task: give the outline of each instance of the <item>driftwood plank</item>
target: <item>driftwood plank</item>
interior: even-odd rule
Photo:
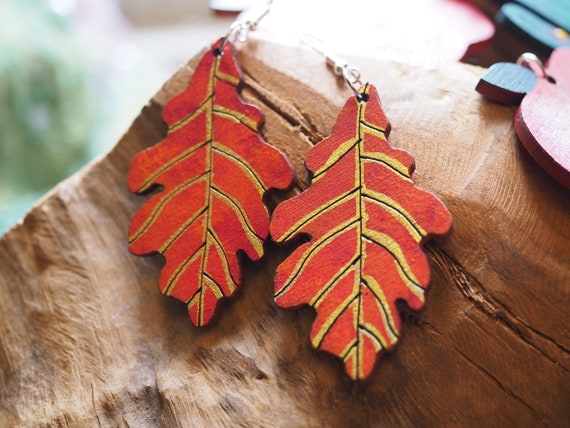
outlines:
[[[512,128],[514,108],[496,105],[481,98],[473,88],[485,70],[453,62],[425,65],[382,60],[355,58],[364,76],[378,87],[386,114],[392,125],[391,145],[411,151],[416,161],[415,183],[441,197],[454,217],[454,234],[427,246],[433,277],[425,311],[418,314],[404,307],[404,336],[397,350],[383,359],[366,384],[355,384],[345,375],[341,361],[311,349],[308,337],[313,314],[310,310],[282,311],[272,304],[272,280],[276,267],[293,248],[268,244],[267,257],[260,263],[244,262],[244,287],[235,299],[226,303],[217,325],[201,329],[192,326],[183,303],[160,296],[157,286],[161,257],[135,257],[127,251],[128,220],[145,199],[129,193],[126,183],[127,168],[135,153],[162,140],[166,130],[159,113],[166,100],[186,86],[194,61],[179,71],[144,108],[127,133],[110,153],[58,186],[0,240],[0,421],[7,426],[154,426],[244,425],[251,426],[432,426],[436,425],[487,426],[564,426],[570,422],[570,321],[566,311],[570,303],[570,193],[547,176],[521,147]],[[289,154],[298,172],[300,189],[308,184],[302,161],[309,147],[328,134],[349,92],[326,69],[321,57],[307,49],[253,40],[238,54],[246,79],[243,97],[261,107],[267,117],[262,132],[267,141]]]

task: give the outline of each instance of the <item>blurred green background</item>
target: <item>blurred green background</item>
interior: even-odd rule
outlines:
[[[0,230],[5,228],[41,193],[55,184],[85,161],[88,155],[89,137],[93,131],[95,122],[95,91],[90,82],[88,57],[82,53],[74,38],[70,37],[70,27],[64,19],[39,0],[3,1],[0,5],[1,23],[0,34]]]
[[[0,235],[19,219],[44,193],[95,157],[104,153],[115,144],[146,103],[176,69],[206,45],[226,32],[232,18],[218,16],[211,11],[207,0],[48,0],[0,0]]]

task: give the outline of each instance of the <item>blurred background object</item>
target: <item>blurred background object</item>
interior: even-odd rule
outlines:
[[[518,0],[503,4],[496,16],[496,21],[498,25],[504,28],[516,37],[547,54],[551,53],[553,49],[570,46],[570,0],[551,0],[547,2],[538,0]]]
[[[211,9],[217,13],[222,14],[236,14],[245,10],[253,6],[256,0],[210,0],[209,3]]]
[[[4,228],[39,194],[55,184],[84,162],[88,149],[88,141],[94,124],[94,93],[89,81],[89,61],[71,35],[71,30],[67,22],[44,2],[36,0],[3,0],[0,4],[0,14],[2,21],[0,28],[0,217],[0,228]]]
[[[167,0],[1,0],[0,5],[0,120],[0,234],[21,217],[41,195],[96,156],[111,148],[126,130],[139,111],[174,71],[214,39],[225,33],[233,18],[218,16],[210,10],[207,0],[192,0],[185,2]]]
[[[350,0],[350,2],[332,2],[325,0],[293,0],[281,1],[277,0],[273,3],[271,12],[259,25],[266,29],[271,29],[273,38],[280,39],[290,38],[294,44],[299,35],[308,34],[324,41],[326,45],[339,52],[351,52],[356,55],[378,58],[387,54],[409,58],[412,52],[420,61],[428,58],[458,60],[476,54],[488,46],[494,33],[494,26],[491,20],[468,0],[411,0],[399,1],[377,0]]]
[[[542,61],[546,61],[554,48],[570,46],[570,0],[469,0],[496,23],[496,32],[493,38],[491,49],[486,50],[482,65],[488,66],[495,62],[504,61],[514,62],[521,54],[528,51],[537,55]]]

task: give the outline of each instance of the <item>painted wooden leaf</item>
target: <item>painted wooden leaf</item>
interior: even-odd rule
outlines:
[[[166,260],[159,279],[160,292],[186,302],[193,324],[203,326],[211,320],[220,299],[232,295],[240,283],[240,269],[238,253],[242,252],[255,261],[263,255],[263,243],[269,232],[269,213],[262,200],[266,191],[272,188],[283,189],[291,185],[293,178],[292,166],[280,152],[263,141],[258,133],[263,116],[256,107],[246,104],[240,99],[237,90],[241,77],[230,42],[221,51],[219,40],[202,58],[186,90],[169,101],[163,109],[163,118],[169,127],[167,137],[158,144],[140,153],[133,159],[128,176],[130,190],[139,194],[157,190],[132,218],[129,233],[129,250],[135,254],[162,253]]]
[[[378,354],[395,346],[400,335],[401,323],[395,304],[398,299],[404,299],[412,309],[420,309],[424,303],[424,292],[430,278],[429,264],[420,246],[428,236],[446,234],[451,226],[451,217],[444,204],[433,195],[415,186],[411,179],[415,162],[407,152],[391,148],[385,139],[389,132],[389,124],[382,110],[376,90],[372,85],[364,85],[360,93],[365,101],[359,102],[355,95],[348,100],[338,118],[331,135],[310,149],[305,165],[314,175],[309,189],[276,207],[271,223],[271,235],[279,243],[304,235],[310,239],[301,245],[278,267],[275,282],[275,301],[279,307],[296,307],[307,303],[318,312],[310,334],[313,346],[334,354],[344,361],[347,373],[354,379],[363,379],[370,375]]]

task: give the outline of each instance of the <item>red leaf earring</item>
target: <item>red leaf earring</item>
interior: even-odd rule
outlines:
[[[281,152],[264,142],[259,134],[262,114],[257,108],[242,101],[237,93],[241,75],[230,39],[236,36],[242,40],[257,22],[237,20],[226,37],[219,40],[203,55],[187,88],[165,105],[162,115],[168,126],[168,136],[158,144],[140,153],[133,159],[128,176],[128,185],[133,192],[143,194],[159,189],[133,216],[129,232],[129,250],[136,255],[160,253],[167,259],[159,280],[160,292],[186,302],[192,322],[199,327],[210,322],[221,298],[231,296],[240,285],[240,268],[237,252],[242,251],[255,262],[263,256],[263,244],[269,233],[269,213],[262,200],[268,189],[285,189],[292,184],[294,173],[291,164]]]
[[[394,346],[400,337],[401,323],[395,303],[399,299],[404,299],[412,309],[420,309],[424,304],[424,293],[430,279],[429,265],[421,246],[430,236],[447,234],[451,227],[451,216],[442,202],[430,193],[415,186],[411,179],[415,164],[409,153],[389,147],[387,138],[391,127],[382,110],[375,87],[368,83],[361,85],[358,70],[327,56],[327,62],[343,77],[356,94],[348,99],[337,120],[331,135],[314,146],[307,155],[306,167],[314,174],[309,188],[295,197],[278,205],[273,215],[270,229],[273,240],[283,243],[302,235],[309,236],[309,241],[299,246],[276,270],[274,297],[277,305],[286,308],[308,304],[318,312],[310,334],[312,345],[342,358],[347,373],[353,379],[364,379],[371,373],[378,355]]]

